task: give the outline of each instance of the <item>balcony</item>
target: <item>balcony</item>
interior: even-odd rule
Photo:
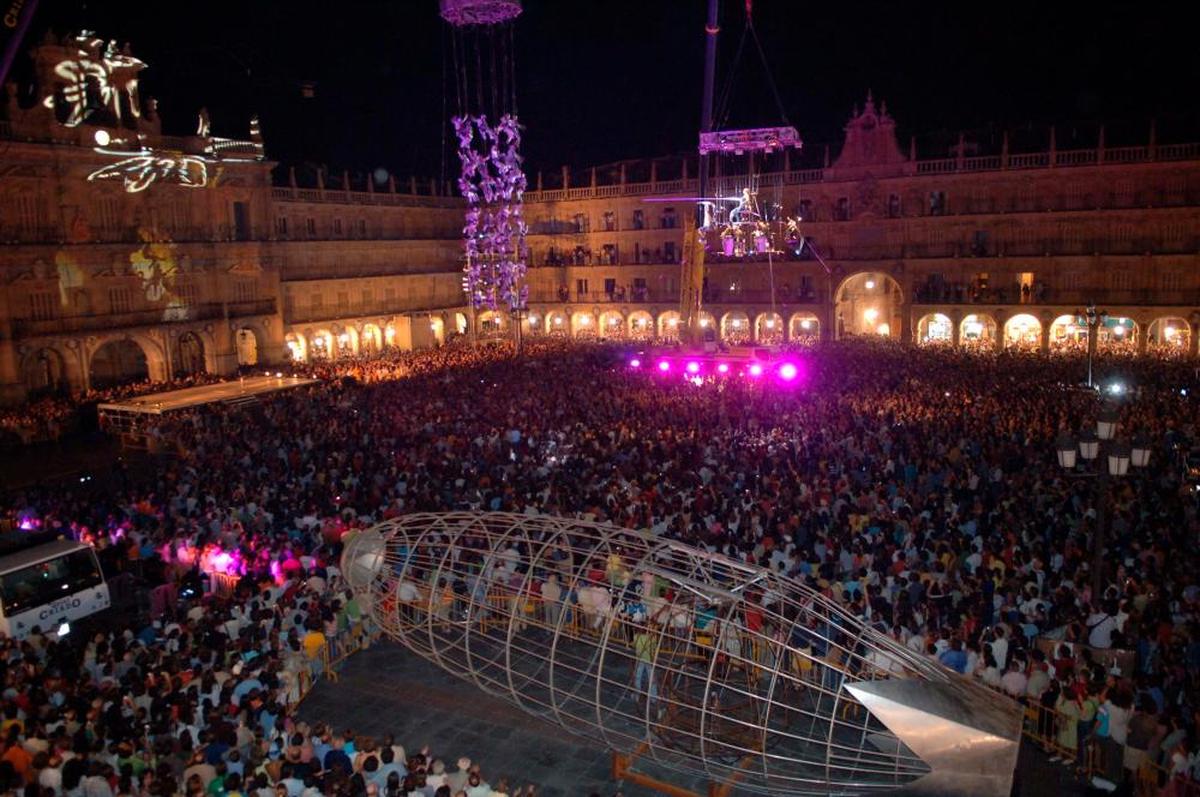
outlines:
[[[216,302],[194,304],[186,308],[186,313],[178,313],[176,308],[172,308],[169,315],[166,308],[115,313],[64,316],[50,319],[13,319],[12,326],[14,337],[18,338],[38,336],[100,332],[133,327],[144,327],[209,320],[220,318],[241,318],[260,315],[273,315],[276,311],[276,302],[274,298],[224,303]]]

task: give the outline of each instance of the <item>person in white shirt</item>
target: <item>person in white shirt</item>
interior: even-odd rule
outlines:
[[[1108,611],[1106,606],[1104,609],[1091,613],[1087,618],[1088,643],[1091,647],[1099,649],[1108,649],[1112,647],[1112,634],[1117,628],[1117,620],[1114,614]]]
[[[993,630],[994,638],[992,642],[992,654],[996,662],[997,667],[1003,672],[1007,665],[1007,657],[1009,644],[1005,634],[1005,627],[997,625]]]

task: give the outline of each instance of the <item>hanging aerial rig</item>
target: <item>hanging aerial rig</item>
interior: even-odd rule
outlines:
[[[706,28],[706,54],[699,153],[700,181],[697,203],[694,221],[685,226],[684,257],[681,272],[681,341],[695,344],[716,331],[700,328],[700,312],[704,299],[706,262],[765,262],[771,277],[771,294],[774,307],[773,258],[789,253],[797,256],[804,245],[800,218],[784,213],[783,190],[789,150],[801,148],[800,135],[788,121],[753,22],[752,0],[745,1],[745,24],[718,110],[718,121],[714,123],[713,112],[716,43],[718,32],[718,0],[709,0]],[[737,129],[726,129],[737,70],[748,42],[752,42],[761,62],[782,123],[778,126]]]
[[[513,327],[519,345],[520,315],[527,303],[525,235],[528,229],[521,214],[526,183],[520,153],[521,130],[517,116],[513,59],[512,25],[522,9],[519,0],[440,0],[441,17],[449,24],[455,65],[455,88],[458,110],[452,120],[462,171],[457,184],[468,205],[463,232],[465,254],[464,287],[471,310],[506,310],[513,315]]]

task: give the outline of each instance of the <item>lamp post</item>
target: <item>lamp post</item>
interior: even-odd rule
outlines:
[[[1094,388],[1093,369],[1093,360],[1097,343],[1097,330],[1107,319],[1108,315],[1107,311],[1097,311],[1095,304],[1089,304],[1080,314],[1077,310],[1077,316],[1081,314],[1086,323],[1088,331],[1087,346],[1087,383],[1088,387]]]
[[[1087,430],[1077,440],[1067,434],[1060,435],[1056,443],[1057,463],[1065,470],[1077,476],[1094,479],[1093,502],[1097,513],[1096,524],[1091,543],[1091,568],[1093,600],[1099,600],[1103,592],[1103,564],[1109,524],[1108,507],[1110,479],[1125,477],[1131,465],[1137,470],[1149,465],[1151,449],[1144,436],[1138,435],[1132,445],[1115,440],[1118,416],[1112,408],[1106,408],[1099,414],[1095,431]],[[1099,459],[1099,467],[1094,470],[1077,471],[1077,461],[1080,456],[1084,461],[1084,469]]]

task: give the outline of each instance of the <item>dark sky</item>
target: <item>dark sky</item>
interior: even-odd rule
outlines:
[[[1058,122],[1060,147],[1093,134],[1097,118],[1111,120],[1109,138],[1144,138],[1150,116],[1158,116],[1161,141],[1187,137],[1199,114],[1196,89],[1200,76],[1191,27],[1183,21],[1179,5],[1042,2],[879,3],[838,0],[755,0],[755,22],[790,122],[811,145],[836,141],[853,104],[861,104],[868,88],[887,103],[903,134],[937,142],[990,124],[1033,131]],[[269,156],[286,162],[320,161],[358,171],[383,167],[399,174],[437,175],[443,168],[443,121],[456,104],[443,70],[452,68],[436,0],[212,0],[200,4],[153,0],[42,0],[30,38],[35,41],[49,25],[60,31],[87,27],[103,37],[132,42],[134,53],[150,64],[141,86],[160,100],[169,131],[190,132],[199,106],[209,107],[215,133],[243,137],[251,110],[260,112]],[[698,126],[705,0],[528,0],[516,27],[518,102],[526,133],[524,150],[530,167],[554,170],[563,162],[579,166],[693,150]],[[780,123],[764,71],[750,43],[732,82],[730,127]],[[717,88],[725,84],[744,23],[744,0],[721,0],[722,44]],[[301,98],[302,80],[316,82],[315,99]]]

